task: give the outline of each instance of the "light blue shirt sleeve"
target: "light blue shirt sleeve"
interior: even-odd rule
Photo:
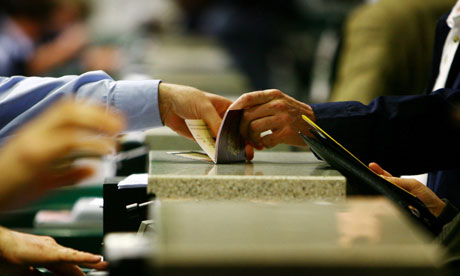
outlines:
[[[73,96],[78,99],[94,101],[113,107],[124,113],[127,119],[128,125],[127,131],[142,130],[162,126],[158,105],[158,94],[159,80],[131,81],[116,81],[102,71],[95,71],[76,76],[66,76],[58,78],[16,76],[12,77],[0,77],[0,141],[7,137],[17,128],[37,115],[58,99],[67,96]]]

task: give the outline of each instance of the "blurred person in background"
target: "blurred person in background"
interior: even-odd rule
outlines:
[[[274,0],[256,0],[252,1],[236,0],[175,0],[184,12],[186,30],[191,33],[208,35],[216,38],[227,51],[236,65],[248,77],[252,90],[266,89],[278,85],[274,79],[279,78],[273,70],[273,66],[280,69],[294,58],[294,53],[286,53],[286,44],[289,35],[303,28],[301,22],[303,15],[295,0],[278,1]],[[308,74],[304,72],[303,79],[307,78]],[[288,68],[293,71],[296,68]],[[288,66],[296,66],[292,64]]]
[[[87,155],[98,156],[110,153],[115,147],[115,137],[124,127],[123,116],[102,106],[77,103],[69,99],[58,102],[32,121],[19,129],[13,138],[9,140],[0,149],[0,210],[17,207],[37,198],[52,189],[73,184],[91,175],[93,171],[91,167],[82,166],[74,167],[71,162],[77,153]],[[100,256],[75,250],[61,246],[51,237],[33,235],[19,232],[0,227],[0,274],[13,276],[20,275],[37,275],[36,267],[43,267],[58,275],[85,276],[79,265],[97,269],[105,269],[107,265]]]
[[[455,0],[380,0],[375,2],[363,4],[350,13],[344,25],[342,42],[339,50],[336,77],[333,84],[330,101],[348,101],[353,100],[368,104],[376,97],[384,95],[406,95],[410,93],[418,94],[426,88],[429,75],[429,66],[432,61],[435,32],[435,25],[441,15],[449,11],[455,3]]]
[[[45,75],[72,61],[77,58],[81,60],[74,73],[96,69],[105,70],[110,72],[118,69],[118,53],[111,47],[89,48],[90,38],[89,31],[85,23],[90,11],[90,4],[85,0],[0,0],[0,76],[25,75]]]

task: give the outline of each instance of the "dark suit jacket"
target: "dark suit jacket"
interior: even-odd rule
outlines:
[[[318,124],[363,161],[367,163],[374,161],[394,175],[409,174],[416,174],[430,172],[428,186],[442,198],[448,198],[455,206],[460,207],[460,51],[457,51],[445,88],[430,93],[437,76],[444,43],[449,30],[446,22],[447,14],[439,20],[436,32],[433,63],[426,95],[408,96],[388,96],[378,97],[368,105],[364,105],[358,102],[341,102],[312,105]],[[456,120],[454,113],[458,116]]]

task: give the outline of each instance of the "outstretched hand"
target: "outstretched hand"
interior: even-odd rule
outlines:
[[[308,126],[301,117],[301,115],[306,115],[315,122],[315,117],[312,108],[308,105],[297,100],[276,89],[247,93],[243,95],[233,103],[230,109],[245,109],[240,129],[241,134],[249,144],[253,145],[256,149],[270,148],[282,143],[297,146],[305,146],[305,142],[298,134],[299,130],[308,135]],[[271,129],[271,134],[261,137],[261,134]]]
[[[370,163],[369,166],[370,169],[383,177],[394,184],[399,186],[404,189],[413,194],[422,201],[432,214],[439,216],[445,206],[445,203],[430,189],[415,179],[410,179],[394,177],[389,173],[383,169],[376,163]]]
[[[69,248],[61,246],[55,242],[53,238],[45,236],[39,236],[17,232],[1,227],[0,228],[0,266],[0,273],[7,276],[24,275],[38,275],[35,271],[34,267],[43,267],[57,275],[82,276],[86,275],[78,266],[83,266],[100,270],[106,269],[108,264],[102,261],[101,256],[79,251]]]

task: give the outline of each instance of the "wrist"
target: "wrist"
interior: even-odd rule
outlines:
[[[314,112],[311,106],[307,104],[302,103],[302,114],[300,115],[304,115],[307,116],[310,120],[316,124],[316,120]],[[310,131],[310,125],[301,118],[302,126],[300,129],[301,132],[306,135],[311,137],[313,136],[311,132]]]
[[[164,83],[163,82],[159,84],[158,89],[158,101],[159,111],[162,123],[165,125],[165,122],[168,115],[171,110],[172,106],[171,105],[172,102],[170,98],[171,98],[171,93],[172,89],[170,84]]]

